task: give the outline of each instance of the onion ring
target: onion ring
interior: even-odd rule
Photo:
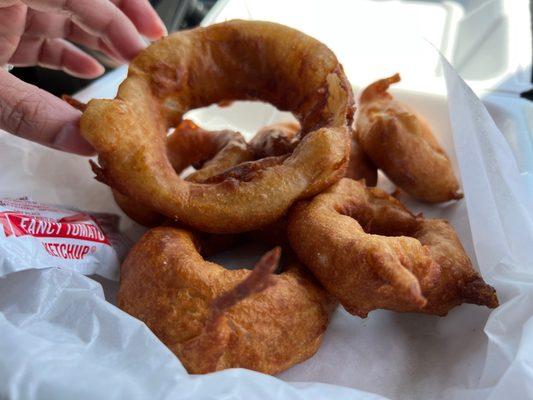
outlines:
[[[270,157],[279,157],[291,153],[298,143],[298,138],[296,134],[300,127],[294,123],[279,123],[264,127],[257,133],[251,141],[250,145],[254,154],[254,159],[270,158],[261,165],[251,165],[235,166],[232,171],[228,170],[224,175],[228,177],[231,176],[237,179],[243,174],[243,179],[250,179],[250,170],[256,171],[265,167],[276,163],[276,159]],[[352,136],[351,147],[348,166],[346,171],[345,176],[356,180],[363,179],[368,186],[375,186],[377,182],[377,169],[358,144],[353,135]],[[209,181],[215,182],[221,180],[222,176],[218,178],[212,177]],[[277,161],[282,161],[282,158],[278,158]]]
[[[189,166],[194,166],[201,169],[188,176],[187,179],[194,182],[201,182],[214,175],[220,174],[226,169],[236,164],[252,159],[253,153],[248,147],[244,138],[240,133],[228,130],[216,131],[203,130],[190,120],[183,120],[167,138],[167,156],[176,173],[180,173]],[[115,201],[125,214],[138,223],[145,226],[151,227],[159,225],[167,218],[149,208],[113,189],[113,194]],[[65,100],[70,102],[70,98]]]
[[[207,131],[200,128],[190,120],[184,120],[167,139],[167,152],[170,160],[176,160],[173,165],[178,173],[187,167],[187,163],[202,168],[184,178],[191,181],[208,183],[221,182],[231,177],[240,180],[249,181],[252,175],[269,166],[279,164],[285,157],[280,156],[276,157],[270,156],[290,153],[295,145],[295,138],[300,129],[296,123],[280,123],[267,126],[258,131],[249,143],[245,142],[243,137],[239,133],[228,131]],[[157,213],[115,190],[112,190],[115,201],[125,214],[138,223],[148,227],[160,226],[166,219],[164,215]],[[276,225],[277,221],[265,227],[265,237],[267,236],[271,225]],[[204,161],[212,156],[216,149],[221,149],[210,161]],[[266,157],[257,162],[245,162],[262,157]],[[220,141],[223,137],[228,137],[229,141]],[[277,228],[275,234],[282,233]],[[233,137],[230,133],[237,134]],[[200,136],[195,138],[195,133]]]
[[[300,131],[300,127],[298,123],[292,122],[282,122],[263,127],[253,137],[249,144],[254,154],[254,159],[261,159],[267,157],[280,156],[292,153],[298,144],[298,134]]]
[[[205,261],[198,252],[198,241],[190,232],[172,227],[158,227],[147,232],[131,251],[122,265],[118,304],[123,310],[144,321],[153,332],[175,353],[190,373],[206,373],[227,368],[241,367],[271,374],[276,374],[310,357],[317,351],[336,303],[298,263],[292,263],[287,270],[278,275],[272,275],[279,257],[279,248],[265,255],[253,270],[227,270],[216,264]]]
[[[229,21],[220,24],[175,33],[154,43],[140,54],[130,66],[127,79],[122,83],[115,100],[91,100],[81,119],[81,133],[98,152],[100,166],[96,173],[98,179],[144,205],[173,219],[202,231],[217,233],[243,232],[261,227],[278,219],[296,200],[312,196],[344,176],[349,156],[349,133],[347,127],[353,117],[353,94],[341,66],[332,52],[320,42],[298,31],[275,23],[255,21]],[[279,164],[265,169],[248,183],[233,179],[213,184],[199,184],[182,180],[174,171],[166,153],[165,133],[168,128],[177,124],[188,110],[227,100],[250,99],[268,101],[281,110],[291,111],[302,125],[301,139],[293,153]]]
[[[265,157],[280,156],[292,152],[298,143],[298,138],[296,134],[300,131],[299,124],[288,122],[271,125],[264,127],[255,135],[250,144],[254,152],[254,158],[257,159]],[[377,168],[371,161],[361,148],[352,133],[351,149],[350,152],[349,162],[345,176],[355,180],[364,179],[367,186],[375,186],[377,182]]]
[[[242,150],[246,148],[246,142],[243,136],[238,132],[227,130],[215,131],[211,131],[203,129],[190,120],[183,120],[166,139],[167,154],[174,171],[179,174],[187,167],[192,166],[198,169],[206,169],[213,158],[219,157],[218,169],[212,173],[216,174],[225,170],[224,164],[230,166],[251,159],[251,154],[247,154]],[[238,159],[235,159],[228,155],[235,153],[234,149],[238,149]],[[195,178],[188,177],[192,181],[196,181],[201,182],[201,177]],[[221,158],[222,154],[226,158]]]
[[[220,131],[208,131],[201,128],[192,121],[185,119],[178,125],[167,139],[167,152],[169,160],[175,171],[179,173],[189,166],[200,167],[202,169],[190,175],[187,179],[197,183],[207,180],[212,176],[221,174],[227,169],[237,164],[252,159],[253,150],[249,149],[241,133],[226,130]],[[116,190],[112,189],[112,193],[117,204],[125,214],[138,223],[148,227],[155,227],[166,221],[164,216],[140,204]],[[61,96],[64,101],[82,112],[86,110],[88,105],[66,94]]]
[[[184,120],[167,139],[167,154],[176,172],[179,173],[190,165],[201,168],[184,179],[199,183],[210,183],[221,182],[231,177],[238,180],[249,181],[253,173],[257,173],[267,167],[279,164],[287,157],[270,157],[270,154],[289,154],[294,146],[294,139],[299,131],[299,126],[293,123],[281,123],[267,126],[260,130],[248,144],[241,134],[233,131],[208,131],[201,128],[189,120]],[[117,205],[132,219],[143,226],[154,227],[159,225],[167,219],[162,215],[146,207],[113,189],[113,194]],[[256,162],[246,162],[256,160],[262,157],[266,157]]]
[[[364,179],[366,186],[376,186],[378,177],[378,173],[377,168],[366,154],[358,143],[355,138],[355,134],[353,132],[352,137],[349,161],[345,177],[356,180]]]
[[[459,183],[454,173],[449,159],[435,138],[429,126],[422,118],[411,111],[403,104],[392,97],[387,91],[390,85],[400,81],[400,75],[396,74],[388,78],[376,81],[363,90],[360,96],[355,121],[356,138],[365,152],[371,159],[396,185],[415,198],[426,202],[435,203],[459,199],[464,196],[459,192]]]
[[[365,318],[369,311],[380,308],[404,312],[422,312],[444,316],[452,308],[462,303],[473,303],[493,308],[499,305],[494,289],[485,283],[472,265],[453,229],[447,222],[414,216],[397,200],[379,189],[366,188],[362,183],[347,179],[343,179],[311,200],[300,202],[293,207],[289,216],[288,234],[291,245],[302,262],[308,267],[327,290],[339,299],[348,312]]]

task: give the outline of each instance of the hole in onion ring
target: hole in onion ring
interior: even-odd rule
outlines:
[[[236,245],[217,253],[205,257],[206,260],[216,263],[229,270],[242,269],[247,269],[251,270],[261,257],[263,255],[273,247],[265,243],[255,242],[250,242]],[[273,274],[280,274],[285,270],[289,262],[287,254],[287,251],[282,251],[280,261]]]
[[[240,132],[248,140],[252,138],[259,130],[265,126],[278,122],[295,122],[297,121],[291,112],[280,111],[271,104],[259,101],[233,101],[231,104],[222,106],[216,104],[206,107],[199,108],[188,111],[182,119],[189,119],[197,123],[203,128],[207,130],[222,130],[227,129]]]

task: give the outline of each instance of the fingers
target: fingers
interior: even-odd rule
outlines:
[[[17,49],[9,61],[9,63],[17,66],[26,66],[37,65],[52,69],[58,69],[77,77],[86,78],[94,78],[100,75],[104,72],[104,68],[93,58],[81,50],[70,43],[62,39],[48,39],[40,37],[27,37],[23,36]]]
[[[0,128],[18,136],[64,151],[85,155],[90,155],[95,152],[92,148],[79,133],[79,124],[80,112],[58,98],[34,86],[23,82],[7,72],[0,70],[0,119]]]
[[[91,49],[99,51],[105,54],[120,63],[127,61],[108,45],[104,41],[101,37],[94,36],[88,33],[71,21],[67,15],[62,14],[46,13],[29,9],[27,14],[25,31],[24,35],[34,37],[59,38],[64,38]]]
[[[28,8],[25,25],[24,34],[29,36],[53,38],[62,38],[67,36],[68,32],[68,25],[70,21],[68,14],[52,13],[47,13],[34,10]]]
[[[6,63],[15,51],[18,45],[20,37],[24,31],[24,23],[26,16],[27,7],[21,3],[17,3],[9,6],[4,0],[0,0],[0,66]]]
[[[68,33],[65,38],[69,40],[82,45],[88,48],[99,51],[103,53],[120,64],[127,62],[127,60],[123,57],[115,50],[108,45],[101,37],[96,37],[86,32],[81,28],[75,24],[71,21],[69,21],[70,28],[68,29]]]
[[[17,2],[18,4],[18,0],[0,0],[0,7],[7,7],[15,5]]]
[[[77,1],[73,0],[22,0],[30,7],[41,12],[64,12],[71,16],[72,21],[89,33],[100,38],[124,58],[129,60],[136,56],[146,45],[143,41],[133,22],[121,10],[108,0]],[[134,16],[139,26],[152,35],[155,34],[153,17],[150,12],[146,12],[147,8],[143,6],[144,0],[123,0],[118,4]],[[147,17],[148,23],[141,22],[142,17]],[[145,16],[139,14],[145,12]]]
[[[151,40],[155,40],[167,34],[166,27],[150,4],[148,0],[112,0],[115,5],[131,20],[139,32]]]

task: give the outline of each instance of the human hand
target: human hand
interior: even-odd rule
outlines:
[[[60,69],[72,75],[84,78],[93,78],[102,74],[105,70],[95,59],[65,39],[102,52],[114,59],[124,62],[133,59],[145,45],[140,35],[156,40],[166,33],[165,27],[147,0],[0,0],[0,129],[50,147],[78,154],[91,155],[94,149],[80,136],[78,124],[81,112],[49,93],[34,86],[21,81],[1,68],[5,64],[20,66],[38,65],[53,69]]]

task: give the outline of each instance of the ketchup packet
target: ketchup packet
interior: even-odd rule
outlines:
[[[120,262],[130,246],[130,242],[119,230],[119,217],[113,214],[91,213],[39,203],[24,198],[20,199],[0,199],[0,276],[16,271],[33,268],[37,269],[55,267],[73,270],[86,275],[97,274],[109,279],[117,280]]]

